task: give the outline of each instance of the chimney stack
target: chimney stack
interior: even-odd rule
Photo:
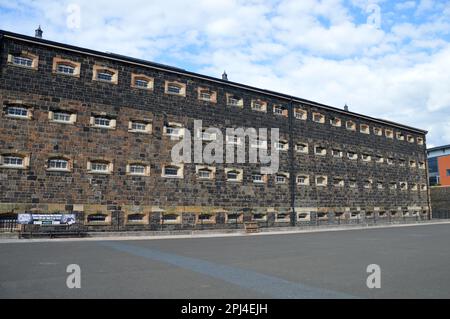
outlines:
[[[43,32],[39,24],[38,30],[37,28],[35,31],[35,37],[41,39],[42,39]]]
[[[226,71],[224,71],[224,73],[222,75],[222,80],[228,81],[228,79]]]
[[[345,104],[344,109],[345,111],[349,111],[349,108],[347,104]]]

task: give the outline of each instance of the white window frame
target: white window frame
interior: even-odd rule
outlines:
[[[317,175],[319,176],[315,176],[315,185],[321,187],[326,187],[328,184],[328,177],[323,175]],[[319,179],[322,179],[325,180],[321,183],[318,182]]]
[[[52,158],[48,159],[47,168],[47,170],[52,171],[70,171],[70,160],[69,160],[65,158],[57,157]],[[65,168],[64,165],[59,165],[63,163],[65,163]],[[55,164],[57,165],[52,165]]]

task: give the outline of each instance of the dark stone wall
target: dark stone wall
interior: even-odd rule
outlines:
[[[450,218],[450,187],[444,187],[431,187],[430,190],[431,200],[432,212],[433,218]]]
[[[425,210],[428,205],[426,190],[391,191],[387,185],[390,181],[427,184],[426,171],[408,166],[408,160],[425,161],[426,146],[373,135],[372,126],[391,129],[418,137],[418,133],[367,121],[357,117],[303,105],[308,112],[308,121],[293,119],[291,131],[288,118],[274,115],[272,109],[274,104],[289,106],[289,101],[235,87],[173,73],[10,39],[5,37],[1,42],[0,81],[0,98],[3,105],[18,100],[33,108],[33,119],[27,120],[6,118],[3,110],[0,119],[0,152],[24,152],[30,154],[30,167],[26,170],[0,169],[0,212],[27,210],[33,208],[44,210],[67,210],[67,205],[81,205],[85,213],[102,211],[113,217],[112,211],[126,211],[140,207],[148,214],[155,206],[186,214],[182,218],[184,224],[195,224],[195,214],[218,207],[232,210],[272,208],[282,210],[291,208],[292,194],[289,183],[282,185],[275,184],[273,175],[265,185],[253,185],[250,174],[260,168],[255,164],[217,164],[215,180],[199,182],[195,177],[195,164],[185,164],[184,179],[168,179],[160,177],[162,166],[171,162],[170,151],[175,142],[162,134],[164,121],[178,122],[193,130],[193,120],[203,120],[203,127],[213,126],[224,130],[229,127],[279,128],[281,137],[287,140],[291,137],[294,143],[309,142],[309,155],[293,153],[293,162],[289,158],[289,152],[281,152],[280,171],[291,173],[291,179],[298,173],[310,174],[310,186],[295,186],[295,207],[330,211],[371,210],[396,210],[400,207],[420,207]],[[406,159],[406,166],[369,163],[348,160],[345,156],[347,150],[374,155]],[[52,63],[55,56],[81,62],[81,76],[77,78],[52,73]],[[39,56],[39,69],[33,70],[7,65],[7,55],[25,51]],[[118,85],[92,81],[93,64],[100,64],[119,70]],[[111,160],[114,164],[114,174],[101,176],[90,174],[86,171],[87,160],[99,157]],[[73,162],[73,170],[68,173],[46,171],[45,165],[50,155],[67,155]],[[67,109],[77,113],[77,122],[73,125],[53,123],[48,120],[48,111],[53,108]],[[117,118],[117,127],[113,130],[89,127],[89,116],[100,111]],[[150,176],[139,177],[126,175],[125,168],[129,160],[147,161],[151,167]],[[154,78],[154,91],[147,91],[131,88],[131,73],[145,74]],[[128,133],[128,120],[148,117],[152,122],[152,134]],[[164,80],[175,80],[187,84],[186,98],[164,94]],[[244,168],[244,181],[238,184],[225,182],[224,167]],[[210,88],[217,92],[217,104],[197,100],[197,87]],[[226,93],[234,93],[244,98],[244,108],[226,106]],[[261,99],[268,102],[267,113],[253,111],[250,107],[251,99]],[[314,175],[328,175],[328,187],[315,187]],[[312,153],[315,144],[327,147],[327,157],[317,156]],[[326,124],[312,122],[312,114],[315,110],[326,116]],[[346,186],[338,189],[332,185],[334,175],[344,178]],[[359,129],[355,132],[345,130],[345,120],[353,120]],[[333,158],[330,151],[334,146],[345,152],[342,159]],[[343,127],[332,127],[329,122],[335,115],[342,120]],[[373,190],[364,189],[362,183],[367,177],[374,180]],[[359,133],[361,123],[370,125],[371,135]],[[358,189],[348,188],[348,178],[357,178]],[[383,190],[376,189],[376,181],[382,181],[386,184]]]

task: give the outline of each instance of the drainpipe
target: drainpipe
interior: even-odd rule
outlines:
[[[289,128],[289,166],[290,196],[291,194],[290,203],[291,212],[290,216],[291,226],[295,226],[296,224],[295,202],[296,188],[295,172],[294,163],[295,159],[294,152],[294,136],[293,127],[294,113],[292,99],[289,102],[288,114]]]
[[[429,173],[428,160],[428,156],[426,148],[426,141],[424,141],[425,151],[425,160],[424,158],[425,164],[426,176],[427,194],[427,201],[429,210],[428,211],[428,220],[431,220],[432,218],[432,214],[431,199],[430,201],[431,195],[431,191],[429,183]]]

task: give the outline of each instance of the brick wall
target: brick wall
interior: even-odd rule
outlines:
[[[29,120],[7,118],[3,110],[0,119],[0,152],[23,152],[30,155],[30,167],[25,170],[0,169],[0,213],[34,210],[42,212],[66,211],[79,213],[85,223],[89,214],[105,214],[109,218],[103,223],[96,223],[96,229],[107,229],[116,223],[125,223],[128,214],[142,213],[148,222],[129,226],[136,227],[158,228],[161,214],[180,214],[181,225],[195,225],[198,214],[205,212],[215,215],[215,221],[201,227],[228,226],[227,213],[238,212],[244,214],[242,220],[251,219],[254,212],[268,213],[266,224],[275,222],[277,214],[291,211],[291,201],[295,195],[293,206],[299,211],[324,213],[345,212],[347,218],[351,212],[427,210],[427,192],[422,190],[390,190],[386,183],[390,181],[427,184],[425,169],[409,168],[408,160],[425,161],[425,146],[374,135],[372,130],[374,126],[425,139],[424,134],[370,121],[350,114],[343,114],[307,104],[291,103],[287,100],[230,85],[203,80],[198,78],[45,46],[4,38],[1,43],[0,96],[3,105],[12,102],[19,101],[33,108],[33,118]],[[195,175],[195,164],[185,164],[183,179],[169,179],[160,177],[162,166],[171,162],[170,151],[175,142],[162,134],[164,122],[177,122],[192,130],[194,120],[203,120],[203,127],[213,126],[224,130],[229,127],[279,128],[281,137],[292,142],[287,152],[280,152],[280,171],[291,173],[291,179],[301,172],[310,175],[310,186],[294,186],[294,195],[289,184],[277,185],[272,175],[266,184],[258,185],[252,184],[251,173],[260,169],[258,164],[214,164],[217,173],[213,180],[199,181]],[[7,55],[25,51],[39,56],[39,66],[36,71],[7,64]],[[53,60],[56,56],[82,64],[79,78],[52,73]],[[118,85],[92,81],[93,65],[102,65],[118,70]],[[114,164],[114,173],[107,175],[89,174],[86,168],[88,159],[106,158]],[[66,155],[73,164],[72,172],[50,172],[45,169],[48,158],[55,155]],[[77,121],[72,126],[48,121],[48,112],[56,108],[77,112]],[[273,105],[305,108],[309,118],[305,121],[272,114]],[[102,113],[114,117],[118,124],[114,130],[96,128],[89,126],[90,116]],[[406,159],[405,167],[361,161],[361,153]],[[139,134],[127,132],[129,119],[149,118],[152,123],[152,134]],[[150,175],[140,177],[126,175],[125,167],[133,159],[150,164]],[[131,73],[144,74],[155,79],[152,92],[131,87]],[[164,91],[165,80],[186,83],[186,97],[167,95]],[[224,171],[228,167],[244,169],[243,183],[230,183],[225,180]],[[217,104],[198,100],[198,87],[209,88],[217,92]],[[236,94],[244,99],[244,108],[226,106],[226,93]],[[260,99],[268,103],[267,113],[251,110],[250,104],[253,99]],[[328,187],[315,187],[314,175],[328,175]],[[309,143],[309,154],[302,154],[292,151],[297,142]],[[315,144],[327,147],[327,156],[323,157],[312,154]],[[311,121],[313,111],[325,115],[325,124],[319,124]],[[339,189],[331,184],[335,176],[342,177],[347,185]],[[353,120],[358,127],[355,132],[344,129],[346,120]],[[360,157],[356,162],[346,159],[346,151],[355,151]],[[330,155],[333,147],[343,150],[343,158],[334,158]],[[371,134],[367,135],[359,132],[359,124],[370,125]],[[329,121],[336,116],[342,120],[342,127],[332,127]],[[363,181],[370,178],[374,181],[373,189],[364,189]],[[349,178],[357,178],[358,188],[348,188]],[[376,188],[376,181],[384,181],[385,187],[381,191]]]
[[[450,218],[450,186],[443,186],[441,187],[434,187],[430,188],[431,202],[433,218]]]

